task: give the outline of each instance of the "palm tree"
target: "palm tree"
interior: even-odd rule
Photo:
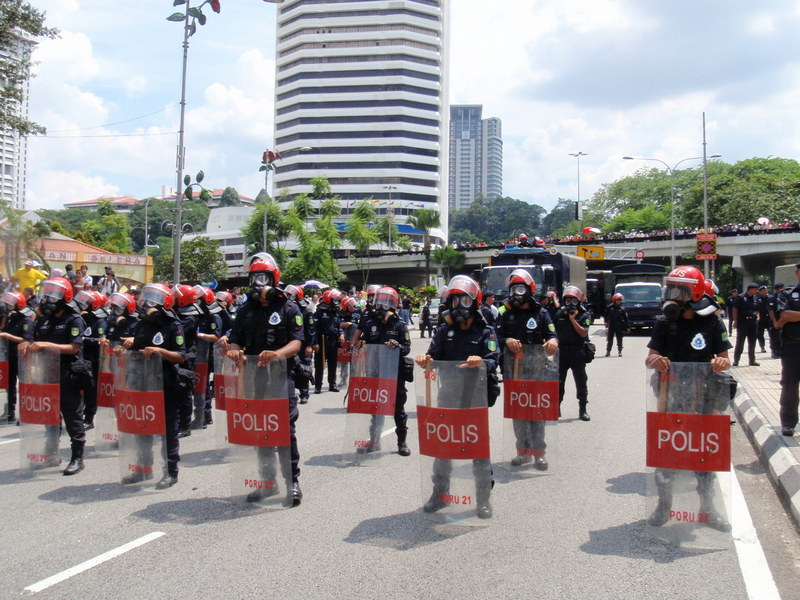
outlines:
[[[430,285],[430,231],[441,226],[440,214],[436,211],[429,209],[419,209],[408,217],[408,223],[413,227],[423,232],[425,259],[425,266],[426,276],[425,285]]]

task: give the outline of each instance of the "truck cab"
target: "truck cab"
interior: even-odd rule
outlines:
[[[633,282],[631,283],[619,283],[615,288],[615,293],[620,293],[624,296],[623,307],[627,313],[631,330],[638,329],[652,328],[661,312],[662,303],[662,286],[655,282]]]

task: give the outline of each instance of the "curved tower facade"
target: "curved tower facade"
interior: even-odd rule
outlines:
[[[432,208],[441,212],[442,231],[447,231],[447,113],[447,0],[287,0],[278,5],[276,58],[275,147],[281,154],[273,180],[273,198],[286,189],[291,197],[310,190],[309,179],[325,175],[342,202],[342,216],[346,219],[355,202],[372,197],[379,218],[391,211],[399,225],[418,208]]]

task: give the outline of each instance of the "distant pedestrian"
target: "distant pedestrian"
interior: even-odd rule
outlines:
[[[738,289],[732,289],[727,299],[726,303],[726,308],[728,320],[728,334],[732,336],[733,330],[734,312],[736,303],[738,296]]]
[[[756,293],[759,286],[755,283],[749,283],[745,294],[738,296],[734,308],[733,326],[737,332],[733,366],[738,366],[740,358],[743,352],[745,339],[748,345],[748,356],[750,366],[760,366],[756,361],[755,352],[758,328],[758,301]]]

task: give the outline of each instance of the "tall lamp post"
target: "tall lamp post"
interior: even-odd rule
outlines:
[[[392,243],[391,236],[393,223],[393,219],[394,213],[391,205],[392,199],[392,194],[393,190],[397,190],[398,188],[392,185],[385,185],[384,189],[388,190],[389,198],[389,207],[387,210],[387,218],[391,212],[392,219],[388,219],[388,229],[389,249],[390,253],[392,249]]]
[[[705,160],[704,156],[696,157],[691,157],[680,160],[671,167],[663,160],[655,158],[649,158],[625,156],[623,160],[637,160],[657,162],[663,165],[667,170],[670,176],[671,221],[670,232],[670,254],[671,270],[675,268],[676,264],[675,237],[675,170],[681,163],[693,160]],[[721,154],[716,154],[707,158],[720,158]]]
[[[588,154],[580,151],[576,153],[569,153],[569,155],[575,157],[577,160],[577,201],[579,204],[581,200],[580,195],[580,156],[588,156]]]

